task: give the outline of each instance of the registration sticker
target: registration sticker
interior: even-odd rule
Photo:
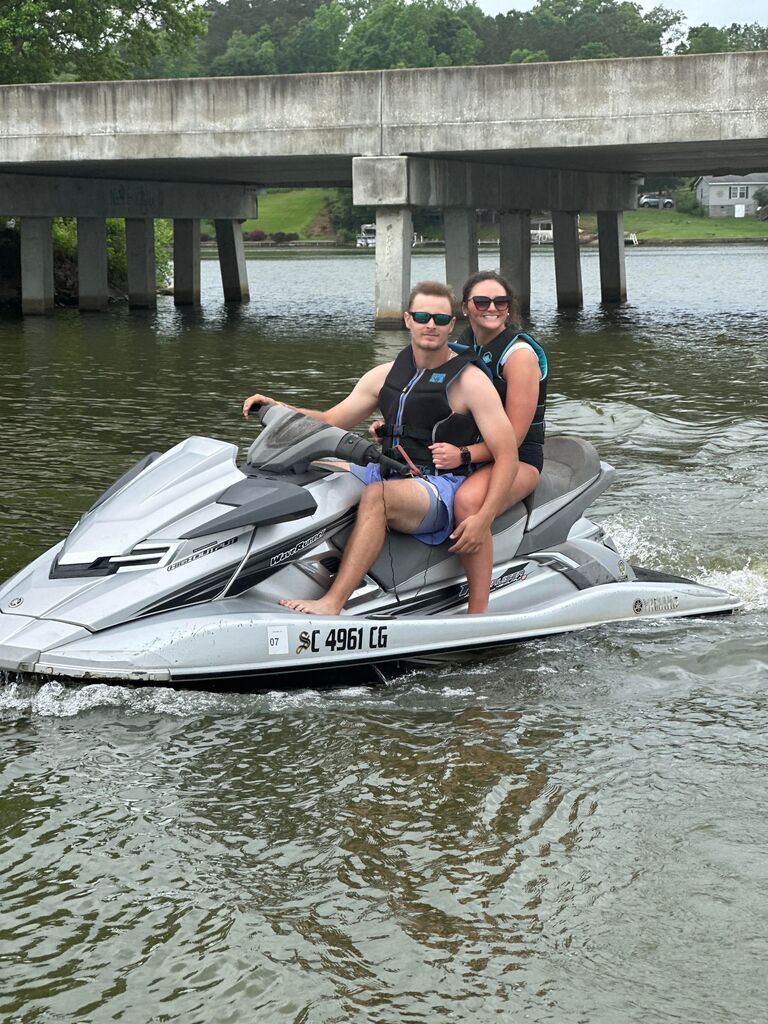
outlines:
[[[288,642],[287,627],[282,626],[280,627],[268,627],[267,631],[268,637],[268,654],[273,655],[288,654]]]

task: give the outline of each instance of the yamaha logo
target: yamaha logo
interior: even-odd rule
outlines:
[[[20,606],[23,602],[23,597],[18,597],[13,599],[13,600],[9,602],[9,608],[15,608]]]
[[[643,602],[638,599],[633,603],[633,609],[636,614],[640,614],[643,610]]]

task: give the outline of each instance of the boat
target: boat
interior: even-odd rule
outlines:
[[[375,248],[376,244],[376,223],[367,223],[361,225],[360,231],[356,237],[356,248]]]
[[[267,404],[254,408],[263,428],[239,465],[237,445],[205,437],[190,437],[165,452],[146,455],[106,490],[61,541],[0,587],[0,669],[13,676],[225,689],[371,680],[417,665],[451,663],[530,639],[614,623],[734,612],[740,602],[721,589],[630,564],[602,527],[584,514],[615,476],[590,443],[578,437],[548,437],[541,481],[532,496],[503,513],[494,523],[494,566],[488,614],[466,615],[467,585],[449,542],[433,548],[394,532],[339,616],[298,614],[279,605],[280,597],[309,599],[321,596],[329,587],[351,530],[363,485],[348,466],[388,461],[374,442],[283,406]]]

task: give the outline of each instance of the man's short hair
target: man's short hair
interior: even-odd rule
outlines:
[[[456,306],[456,299],[451,287],[439,281],[423,281],[417,283],[411,290],[408,301],[408,310],[412,308],[413,302],[417,294],[421,295],[444,298],[448,299],[452,312],[455,312]]]

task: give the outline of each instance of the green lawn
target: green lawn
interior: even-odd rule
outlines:
[[[296,232],[301,238],[323,237],[318,230],[318,222],[322,223],[322,216],[326,199],[331,194],[331,190],[312,188],[276,192],[258,197],[259,218],[243,222],[243,230],[247,231],[259,229],[268,234],[280,231],[288,233]]]
[[[768,239],[768,223],[751,218],[713,218],[692,216],[675,210],[641,209],[624,212],[624,231],[636,233],[641,241],[695,240]],[[580,218],[580,229],[590,232],[596,232],[596,216],[583,214]]]

